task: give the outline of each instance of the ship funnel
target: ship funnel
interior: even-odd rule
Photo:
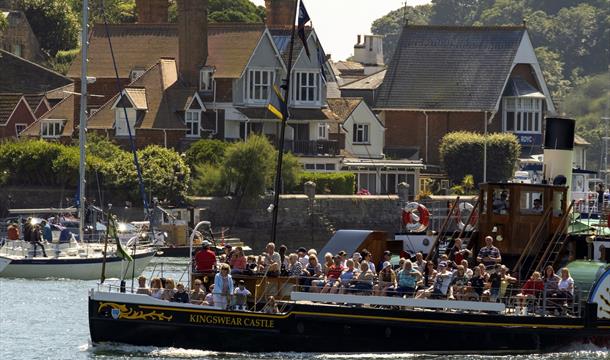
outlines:
[[[573,159],[573,154],[575,127],[575,120],[564,118],[546,118],[546,126],[544,146],[544,177],[550,183],[557,185],[567,185],[571,190]],[[568,191],[568,203],[570,200],[570,191]]]

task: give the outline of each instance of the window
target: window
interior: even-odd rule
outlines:
[[[144,74],[145,70],[132,70],[130,75],[130,79],[132,82],[134,81]]]
[[[322,124],[318,124],[318,139],[327,139],[327,127],[328,125],[324,123],[320,123]]]
[[[191,137],[200,137],[200,123],[201,111],[190,111],[190,110],[185,112],[185,124],[187,128],[186,136]]]
[[[336,168],[335,164],[331,163],[327,163],[326,165],[325,163],[325,170],[330,171],[335,171],[336,169]]]
[[[319,72],[296,72],[295,75],[296,78],[293,98],[296,103],[316,103],[320,101],[319,80]]]
[[[27,126],[27,124],[16,124],[15,127],[15,129],[17,137],[19,137],[19,135]]]
[[[43,138],[56,138],[60,137],[63,131],[63,120],[45,120],[41,122],[41,133]]]
[[[213,89],[213,79],[214,69],[210,67],[205,67],[200,70],[200,91],[212,91]]]
[[[305,163],[304,168],[307,170],[315,170],[315,164],[306,164]]]
[[[248,74],[246,90],[246,97],[247,101],[257,103],[266,103],[269,99],[269,97],[274,79],[274,72],[265,70],[254,70],[250,69],[247,74]]]
[[[540,133],[542,129],[541,123],[542,121],[542,99],[532,98],[523,98],[507,97],[503,99],[504,107],[504,125],[505,131],[524,133]]]
[[[353,127],[353,143],[369,143],[369,125],[367,124],[354,124]]]
[[[13,54],[19,57],[22,57],[22,48],[21,44],[13,44]]]
[[[520,194],[520,209],[522,214],[543,214],[543,192],[522,191]]]
[[[136,110],[129,108],[125,109],[121,107],[118,107],[114,110],[116,111],[115,124],[116,136],[129,136],[129,130],[131,130],[131,136],[135,135],[136,114]],[[125,117],[125,113],[127,115],[128,123]],[[129,129],[127,126],[129,122]]]

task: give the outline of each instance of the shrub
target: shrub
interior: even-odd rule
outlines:
[[[191,184],[192,193],[201,196],[221,196],[225,194],[226,190],[223,181],[221,168],[217,165],[207,164],[201,164],[199,165],[195,165],[194,175]]]
[[[192,170],[198,165],[203,164],[210,164],[217,165],[222,162],[225,152],[230,143],[221,140],[203,139],[192,144],[185,153],[186,162]]]
[[[283,192],[290,192],[290,189],[294,189],[300,182],[301,175],[303,172],[303,167],[296,156],[291,153],[287,153],[283,155],[282,168],[282,184]],[[277,151],[275,151],[274,154],[275,159],[274,164],[274,168],[277,163]],[[273,184],[269,187],[271,187],[275,184]]]
[[[478,133],[466,132],[454,132],[444,136],[439,147],[442,163],[451,180],[458,185],[468,174],[474,176],[475,183],[483,182],[483,159],[485,136]],[[487,140],[487,181],[491,182],[504,181],[508,180],[513,174],[521,149],[516,136],[506,133],[497,133],[488,135]]]
[[[355,174],[350,172],[318,173],[320,172],[304,172],[301,177],[300,187],[297,191],[302,192],[304,183],[308,181],[312,181],[316,183],[316,193],[319,194],[353,195],[355,187]]]

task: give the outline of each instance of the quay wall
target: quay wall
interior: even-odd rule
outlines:
[[[304,195],[283,195],[279,204],[277,243],[287,245],[291,252],[299,246],[321,248],[337,229],[370,229],[387,231],[390,235],[400,229],[400,202],[397,196],[364,196],[318,195],[312,202]],[[266,210],[272,202],[272,197],[262,197],[251,200],[239,200],[229,197],[189,198],[193,215],[188,220],[192,222],[200,219],[211,221],[214,231],[219,231],[221,227],[229,228],[229,236],[239,238],[257,251],[262,250],[270,238],[272,215]],[[7,216],[7,208],[37,208],[65,206],[73,200],[75,191],[47,188],[6,187],[0,190],[0,217]],[[113,199],[111,193],[103,192],[104,204],[112,203],[114,212],[121,218],[132,221],[143,219],[144,210],[136,208],[125,208],[123,200]]]

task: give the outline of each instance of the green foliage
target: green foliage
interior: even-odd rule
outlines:
[[[76,59],[80,52],[79,48],[75,49],[69,50],[61,50],[56,53],[56,55],[48,60],[48,66],[57,72],[65,75],[68,71],[72,62]]]
[[[299,191],[302,191],[304,183],[308,181],[312,181],[316,183],[316,193],[319,194],[353,195],[355,191],[356,178],[354,173],[348,172],[318,173],[320,172],[304,172],[301,177],[301,182]]]
[[[607,71],[607,60],[610,56],[609,48],[610,38],[610,7],[607,0],[433,0],[431,5],[408,7],[408,13],[418,11],[427,16],[409,17],[410,23],[420,23],[438,25],[520,25],[525,20],[547,81],[556,101],[562,97],[584,77]],[[396,40],[403,24],[403,9],[398,9],[373,22],[372,33],[387,35],[384,45],[386,59],[390,60],[396,45]]]
[[[291,153],[287,153],[283,155],[282,168],[282,186],[283,190],[293,189],[294,187],[298,185],[303,171],[303,167],[296,156]],[[277,163],[277,151],[275,151],[275,156],[274,167]]]
[[[195,142],[186,150],[185,154],[186,162],[193,170],[196,165],[205,164],[210,164],[217,165],[222,162],[225,152],[230,143],[221,140],[211,139],[203,139]]]
[[[201,196],[221,196],[226,194],[226,190],[224,186],[223,175],[220,166],[208,163],[203,163],[195,165],[193,178],[191,182],[191,189],[194,194]]]
[[[226,149],[225,156],[222,167],[223,182],[230,185],[233,193],[238,197],[254,197],[258,195],[264,194],[267,187],[272,182],[274,171],[274,157],[275,151],[268,139],[263,136],[257,135],[250,135],[246,141],[234,143]]]
[[[256,6],[249,0],[210,0],[208,7],[208,19],[212,22],[234,22],[257,23],[262,23],[265,18],[265,8],[262,6]],[[170,22],[177,22],[177,7],[175,2],[171,2],[169,9],[169,18]]]
[[[467,174],[469,175],[464,176],[464,177],[459,185],[455,185],[450,188],[450,190],[453,194],[457,195],[472,194],[476,194],[476,190],[475,192],[476,186],[475,181],[473,175]]]
[[[0,13],[0,38],[4,37],[3,36],[3,33],[6,29],[8,26],[8,21],[6,17],[5,17],[3,13]]]
[[[450,179],[455,183],[465,182],[467,174],[474,178],[472,182],[468,179],[468,184],[483,182],[483,164],[485,137],[479,133],[465,132],[454,132],[444,135],[439,148],[442,161]],[[519,142],[513,134],[503,133],[488,134],[487,141],[487,181],[492,182],[508,180],[513,174],[521,149]]]
[[[17,0],[17,8],[23,10],[34,33],[39,41],[41,48],[53,58],[59,50],[75,49],[78,45],[78,37],[80,28],[76,13],[72,9],[67,0]]]
[[[56,186],[76,188],[78,182],[80,154],[78,146],[68,146],[57,143],[37,140],[23,140],[0,143],[0,173],[3,184],[10,185]],[[137,175],[131,154],[120,149],[114,144],[103,138],[91,136],[87,148],[87,179],[100,178],[100,185],[103,189],[121,192],[131,201],[140,199]],[[190,171],[179,154],[172,150],[154,146],[150,146],[138,152],[143,172],[144,181],[147,191],[158,198],[176,201],[186,195]]]
[[[603,137],[606,136],[606,124],[601,118],[608,115],[610,112],[608,100],[608,94],[610,91],[610,73],[607,72],[587,79],[576,87],[573,91],[569,93],[561,107],[561,111],[567,115],[576,119],[576,123],[577,133],[591,143],[591,147],[587,151],[588,169],[599,170],[603,170],[601,160],[604,149],[604,142]]]

